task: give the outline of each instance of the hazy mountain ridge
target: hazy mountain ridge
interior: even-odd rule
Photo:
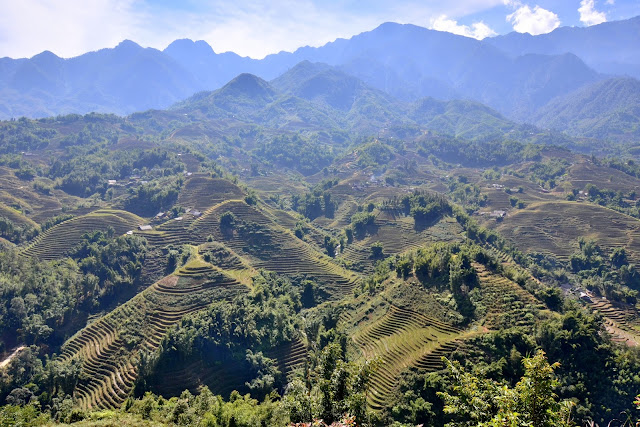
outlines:
[[[62,59],[47,51],[28,59],[0,59],[0,118],[27,116],[37,117],[94,111],[126,114],[152,108],[165,108],[200,91],[216,90],[243,73],[250,73],[271,82],[277,91],[283,75],[300,63],[323,63],[335,68],[312,70],[314,77],[303,81],[306,86],[290,87],[286,95],[311,102],[327,116],[333,115],[327,108],[353,112],[354,95],[367,102],[356,109],[360,115],[387,109],[380,117],[380,123],[394,119],[395,112],[408,113],[410,109],[398,107],[396,99],[411,102],[427,97],[444,100],[465,99],[485,104],[512,120],[532,123],[532,117],[541,117],[548,102],[607,78],[586,64],[597,64],[617,62],[621,70],[633,75],[636,46],[640,17],[586,28],[562,28],[543,36],[512,34],[481,41],[411,25],[388,23],[348,39],[339,39],[318,48],[302,47],[292,53],[282,52],[257,60],[230,53],[216,53],[205,41],[176,40],[163,51],[141,47],[127,40],[112,49],[104,49],[69,59]],[[583,136],[568,117],[565,126],[558,122],[552,127]],[[587,56],[586,44],[575,42],[584,36],[596,41],[595,53]],[[623,37],[622,48],[611,37]],[[337,71],[350,76],[336,78]],[[410,121],[422,122],[419,118],[409,117]],[[407,117],[395,117],[405,123]],[[343,117],[330,120],[340,122]]]
[[[532,36],[530,34],[513,32],[505,35],[485,39],[486,43],[490,44],[514,56],[518,56],[529,53],[546,54],[559,54],[571,52],[579,57],[598,72],[627,75],[640,78],[640,44],[638,40],[640,36],[640,16],[622,21],[607,22],[589,27],[561,27],[547,34]]]
[[[303,61],[277,78],[269,82],[251,74],[241,74],[216,91],[202,92],[174,106],[173,110],[191,115],[204,115],[208,120],[232,119],[255,123],[272,128],[295,130],[302,128],[321,130],[328,128],[346,129],[359,134],[372,134],[388,126],[402,124],[425,127],[430,130],[456,136],[463,136],[471,139],[482,138],[516,129],[518,125],[485,105],[470,101],[444,101],[431,98],[423,98],[414,102],[404,102],[370,86],[356,78],[328,65]]]
[[[570,134],[605,139],[614,135],[626,139],[637,138],[640,134],[640,81],[630,78],[611,78],[579,89],[567,95],[554,99],[537,113],[533,121],[537,126],[565,130]]]
[[[85,113],[90,111],[109,112],[124,114],[147,109],[166,107],[194,93],[199,87],[195,79],[179,64],[169,56],[155,49],[143,48],[131,41],[125,41],[112,49],[104,49],[69,59],[63,59],[50,52],[44,52],[27,60],[4,60],[6,72],[2,73],[4,78],[0,85],[4,101],[2,105],[7,117],[30,116],[44,116],[71,113]]]

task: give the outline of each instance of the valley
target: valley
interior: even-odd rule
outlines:
[[[408,25],[389,23],[351,38],[258,60],[213,52],[205,43],[179,39],[162,52],[126,41],[115,47],[64,61],[49,52],[26,60],[5,60],[0,89],[16,109],[0,108],[0,183],[0,425],[130,425],[291,426],[324,420],[322,425],[394,426],[489,425],[504,414],[516,425],[605,425],[624,412],[631,424],[640,389],[640,167],[637,162],[637,79],[602,74],[613,66],[602,52],[600,62],[576,47],[577,54],[546,50],[532,40],[522,52],[508,35],[483,41]],[[95,90],[87,81],[54,85],[59,105],[19,102],[16,88],[2,81],[30,64],[54,63],[68,74],[92,60],[112,61],[114,54],[130,58],[127,67],[95,73],[109,99],[75,102],[74,91]],[[535,424],[522,420],[530,382],[545,383],[548,423]],[[115,84],[141,61],[159,68],[144,85],[135,74],[121,85]],[[470,394],[486,408],[480,416],[459,402]],[[608,22],[610,28],[636,28],[638,20]],[[556,34],[563,44],[574,46],[573,38]],[[384,72],[397,76],[383,84]],[[39,96],[33,84],[29,96]]]

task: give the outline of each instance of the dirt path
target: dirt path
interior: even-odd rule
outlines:
[[[23,346],[18,347],[5,359],[0,362],[0,368],[3,368],[8,365],[11,361],[19,352],[25,348],[24,344]]]

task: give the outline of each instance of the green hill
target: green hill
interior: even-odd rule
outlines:
[[[543,128],[552,128],[565,131],[574,136],[602,139],[614,139],[620,141],[636,141],[640,134],[640,81],[632,78],[612,78],[595,83],[553,100],[537,112],[533,117],[532,122]]]

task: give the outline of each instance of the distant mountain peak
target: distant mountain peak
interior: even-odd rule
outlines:
[[[119,52],[131,52],[144,49],[140,45],[135,42],[128,39],[125,39],[116,46],[113,50]]]
[[[221,88],[219,92],[226,92],[238,94],[243,94],[252,98],[260,98],[271,97],[275,94],[275,90],[270,86],[268,82],[257,76],[249,73],[242,73],[233,79]]]
[[[52,52],[48,50],[47,50],[35,55],[30,60],[41,61],[45,60],[43,61],[59,60],[63,59]]]
[[[169,53],[172,56],[179,52],[183,54],[198,55],[202,55],[215,54],[213,49],[206,41],[202,40],[193,41],[193,40],[187,38],[183,39],[178,39],[174,41],[168,46],[164,50],[165,53]]]

